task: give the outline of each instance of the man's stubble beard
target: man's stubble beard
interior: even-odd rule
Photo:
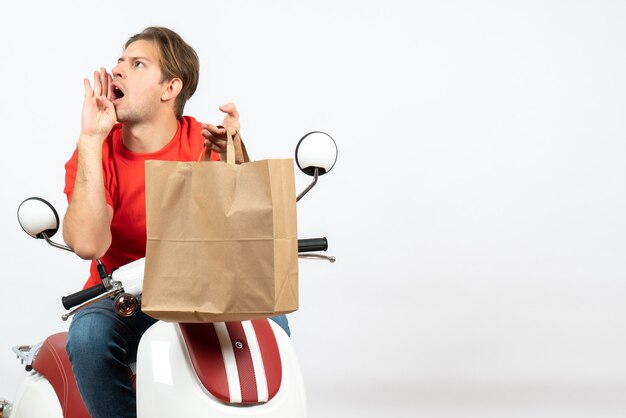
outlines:
[[[144,109],[122,110],[121,111],[116,108],[116,113],[117,121],[123,124],[130,125],[140,123],[145,120],[145,113]]]

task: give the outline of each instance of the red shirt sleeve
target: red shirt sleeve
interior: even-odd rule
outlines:
[[[73,191],[75,180],[77,168],[77,150],[75,150],[71,157],[65,165],[65,183],[64,192],[66,195],[69,203]]]
[[[67,197],[68,203],[70,202],[74,187],[76,177],[78,160],[78,154],[76,149],[65,165],[65,183],[64,192]],[[111,197],[111,193],[106,186],[106,180],[105,183],[105,197],[107,204],[113,207],[113,201]],[[103,155],[105,155],[105,151],[103,148]],[[106,178],[106,172],[104,176]]]

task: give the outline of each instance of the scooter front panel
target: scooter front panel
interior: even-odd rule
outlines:
[[[218,417],[226,418],[233,417],[297,418],[306,417],[306,399],[303,382],[295,351],[287,334],[274,321],[268,321],[270,331],[274,333],[282,364],[282,382],[275,396],[267,402],[249,405],[227,403],[205,389],[193,370],[193,366],[185,345],[183,336],[177,323],[157,322],[143,336],[139,345],[137,367],[137,405],[139,417],[168,416],[177,416],[189,418]]]
[[[201,324],[179,324],[184,339],[189,353],[191,362],[201,383],[210,393],[225,402],[229,402],[231,398],[230,394],[232,391],[232,376],[229,380],[229,373],[223,358],[222,350],[220,342],[220,338],[213,324]],[[190,352],[189,346],[193,347]]]
[[[239,322],[197,323],[179,324],[195,373],[206,390],[223,401],[229,403],[257,404],[267,402],[275,396],[281,386],[282,370],[280,354],[272,328],[267,319]]]

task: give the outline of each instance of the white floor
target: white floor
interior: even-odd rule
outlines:
[[[378,418],[406,418],[411,417],[442,418],[626,418],[626,380],[621,382],[610,382],[594,385],[582,382],[544,383],[530,383],[474,384],[464,385],[415,383],[393,384],[389,382],[355,383],[349,381],[326,384],[319,382],[307,382],[309,418],[337,418],[341,417]]]

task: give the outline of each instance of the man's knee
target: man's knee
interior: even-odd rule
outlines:
[[[77,358],[81,358],[84,362],[92,361],[94,357],[99,357],[108,350],[115,336],[113,319],[108,312],[97,308],[92,309],[88,308],[73,319],[68,332],[68,341],[66,346],[66,350],[72,363]]]

